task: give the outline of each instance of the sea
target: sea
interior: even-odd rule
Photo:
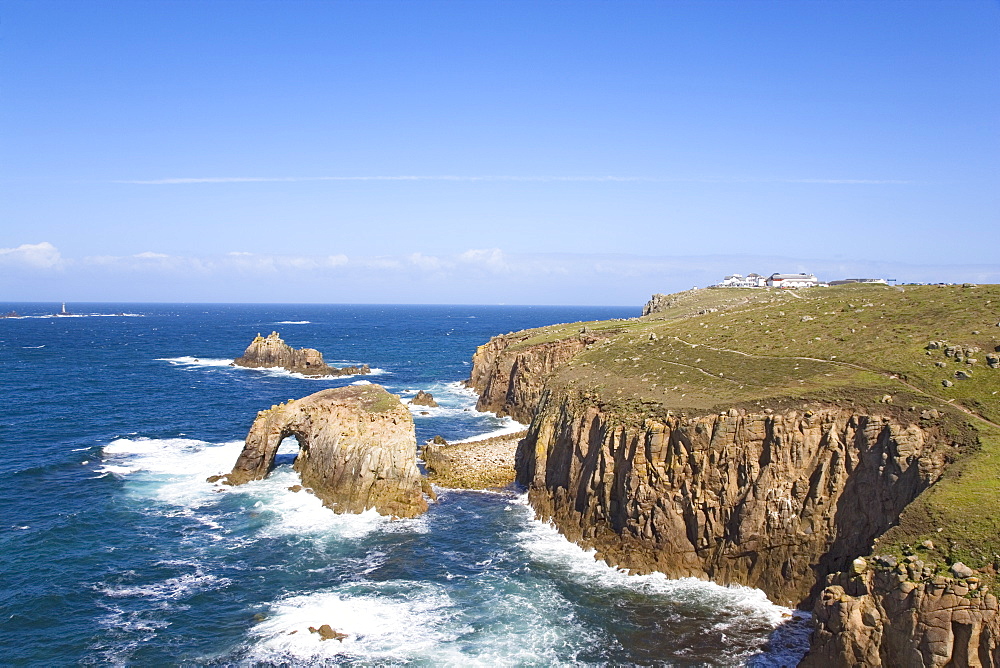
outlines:
[[[606,307],[217,304],[66,304],[69,316],[56,316],[59,304],[6,303],[0,313],[16,310],[20,316],[0,319],[0,620],[0,665],[238,666],[383,665],[452,666],[616,665],[777,667],[795,665],[808,646],[809,616],[770,603],[760,590],[657,575],[634,576],[607,566],[535,518],[522,488],[486,492],[438,490],[438,501],[418,520],[392,520],[372,512],[338,516],[306,492],[293,492],[295,439],[283,441],[275,470],[267,479],[232,488],[210,484],[205,478],[232,469],[257,410],[326,388],[372,381],[407,399],[421,389],[432,392],[440,408],[413,407],[418,442],[440,435],[451,442],[520,430],[523,425],[475,409],[476,395],[464,387],[475,348],[497,334],[551,323],[638,316],[638,308]],[[277,331],[293,347],[316,347],[332,365],[371,365],[372,375],[314,379],[275,369],[248,369],[229,366],[257,334]],[[340,642],[309,631],[325,623],[347,636]]]

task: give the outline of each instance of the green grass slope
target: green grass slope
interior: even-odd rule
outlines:
[[[535,330],[519,347],[578,335],[582,327],[608,338],[594,344],[557,372],[551,382],[639,418],[670,411],[700,414],[736,407],[758,409],[814,401],[872,409],[915,412],[944,425],[957,444],[956,461],[941,480],[908,508],[898,527],[883,537],[878,550],[908,552],[929,538],[941,562],[960,560],[976,568],[1000,567],[1000,371],[989,367],[986,358],[1000,349],[1000,286],[905,286],[851,285],[791,291],[764,289],[710,289],[689,291],[672,296],[670,309],[641,318],[554,326]],[[945,346],[927,348],[933,340]]]

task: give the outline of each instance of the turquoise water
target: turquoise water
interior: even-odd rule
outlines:
[[[475,397],[461,386],[476,346],[495,334],[550,323],[637,315],[637,309],[572,307],[68,304],[77,317],[46,317],[59,307],[49,304],[0,304],[32,317],[0,320],[0,377],[4,410],[0,417],[0,439],[7,457],[0,464],[0,663],[22,665],[331,665],[335,664],[496,665],[791,665],[802,652],[806,626],[753,590],[657,576],[629,576],[603,565],[535,519],[520,490],[490,493],[444,491],[425,517],[394,522],[374,514],[334,515],[308,494],[291,492],[293,442],[269,479],[221,491],[204,478],[231,469],[257,410],[324,388],[368,380],[405,396],[429,389],[442,405],[414,416],[419,441],[440,434],[451,440],[519,428],[514,422],[474,410]],[[255,335],[273,330],[295,347],[316,347],[332,365],[370,364],[374,376],[316,380],[278,371],[228,367]],[[343,642],[321,640],[307,629],[326,623],[349,635]]]

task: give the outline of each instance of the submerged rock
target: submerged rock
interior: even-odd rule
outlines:
[[[377,384],[329,389],[259,412],[246,438],[245,445],[232,471],[225,478],[226,484],[237,485],[264,478],[273,469],[278,446],[285,437],[295,436],[301,449],[293,467],[301,474],[302,483],[323,501],[324,505],[339,513],[359,513],[372,508],[381,514],[397,517],[415,517],[426,511],[428,507],[422,493],[423,480],[416,465],[416,444],[412,415],[396,397]]]
[[[322,354],[318,350],[310,348],[294,349],[283,341],[277,332],[273,331],[266,338],[258,334],[247,348],[242,356],[235,359],[232,365],[253,368],[283,368],[289,371],[311,376],[333,376],[369,374],[371,369],[367,365],[338,368],[329,366],[324,362]]]

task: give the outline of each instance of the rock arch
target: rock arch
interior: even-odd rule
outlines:
[[[422,492],[424,481],[416,465],[416,444],[412,415],[396,396],[377,385],[361,385],[323,390],[298,400],[292,400],[259,412],[246,438],[244,447],[233,469],[224,479],[225,484],[236,485],[265,478],[274,467],[278,446],[285,437],[294,436],[300,445],[294,466],[305,484],[334,511],[357,513],[373,508],[382,514],[398,517],[414,517],[426,511],[427,504]]]

